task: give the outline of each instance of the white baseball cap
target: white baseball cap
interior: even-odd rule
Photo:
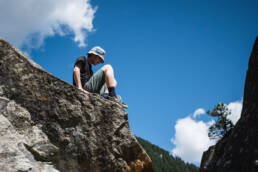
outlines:
[[[104,63],[104,57],[106,52],[105,51],[105,50],[98,46],[96,46],[92,48],[88,53],[89,54],[93,54],[99,56],[103,61]]]

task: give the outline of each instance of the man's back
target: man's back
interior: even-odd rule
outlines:
[[[93,73],[91,64],[88,63],[88,59],[84,56],[80,56],[79,59],[78,57],[74,65],[75,67],[76,65],[80,67],[80,77],[82,86],[84,86],[87,81],[92,77]],[[74,78],[74,73],[73,76],[73,85],[77,86],[76,85]]]

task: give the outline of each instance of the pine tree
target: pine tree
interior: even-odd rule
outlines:
[[[227,118],[231,113],[231,112],[224,103],[220,103],[216,105],[212,111],[207,111],[207,114],[213,117],[217,117],[217,119],[215,123],[209,127],[209,131],[208,136],[212,139],[218,140],[220,139],[234,127],[234,124]]]

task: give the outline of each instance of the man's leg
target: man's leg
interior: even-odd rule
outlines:
[[[114,71],[111,65],[105,65],[100,69],[104,71],[105,77],[105,82],[107,86],[107,89],[109,89],[104,91],[107,92],[108,90],[109,95],[112,96],[116,96],[115,89],[115,88],[117,85],[117,81],[115,79],[114,75]]]
[[[98,93],[104,97],[104,98],[108,98],[110,95],[110,99],[111,98],[117,102],[121,103],[123,108],[128,108],[128,106],[122,102],[121,97],[122,96],[116,96],[115,92],[115,88],[117,84],[117,83],[114,77],[114,73],[113,69],[111,65],[105,65],[92,76],[89,81],[85,84],[84,88],[90,92],[97,93]]]
[[[90,92],[92,93],[96,93],[100,94],[102,89],[105,84],[105,76],[104,71],[100,69],[101,70],[99,70],[95,73],[94,74],[90,79],[84,86],[84,90],[85,89]]]
[[[114,71],[111,65],[107,64],[108,65],[105,65],[100,69],[104,71],[105,75],[105,80],[108,88],[109,87],[115,87],[117,86],[117,82],[114,77]]]
[[[116,97],[115,88],[117,86],[117,82],[115,79],[114,75],[114,71],[111,65],[104,65],[101,69],[96,72],[85,85],[84,88],[88,91],[94,93],[98,93],[102,95],[103,95],[103,92],[109,95],[109,96]],[[105,85],[107,86],[103,87],[105,83]]]

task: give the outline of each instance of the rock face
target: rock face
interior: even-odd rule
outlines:
[[[258,36],[253,47],[253,48],[249,62],[249,65],[246,77],[244,94],[243,107],[240,120],[237,123],[233,130],[220,140],[216,145],[209,148],[203,155],[201,165],[200,172],[258,172]]]
[[[5,41],[0,38],[0,171],[3,172],[109,172],[136,172],[153,171],[151,161],[147,154],[138,143],[135,137],[129,129],[128,118],[127,114],[119,104],[106,100],[95,94],[86,95],[75,87],[57,78],[43,70],[41,67],[25,56],[18,50]]]

